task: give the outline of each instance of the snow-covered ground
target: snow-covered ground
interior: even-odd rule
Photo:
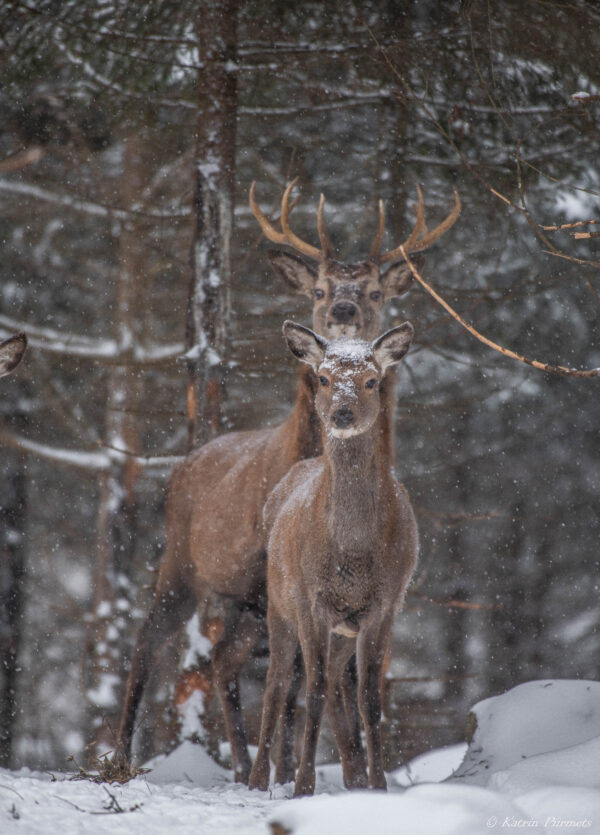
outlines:
[[[319,767],[316,797],[291,800],[292,785],[261,793],[231,783],[231,774],[214,763],[201,748],[186,742],[167,757],[152,762],[153,771],[122,786],[70,780],[69,775],[0,770],[0,833],[33,833],[102,833],[140,835],[190,833],[253,835],[271,832],[270,824],[278,824],[274,831],[306,835],[366,835],[481,835],[486,832],[508,832],[525,829],[557,833],[580,831],[600,835],[600,683],[588,681],[539,681],[521,685],[501,696],[485,700],[472,709],[477,723],[470,744],[427,753],[389,776],[389,793],[343,791],[339,766]]]

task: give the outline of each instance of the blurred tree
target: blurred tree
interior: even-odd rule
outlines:
[[[195,161],[194,228],[191,253],[191,277],[187,319],[188,368],[190,376],[188,395],[189,445],[206,442],[223,428],[220,404],[223,384],[222,370],[227,337],[228,291],[231,263],[230,251],[233,215],[233,191],[235,179],[235,153],[237,106],[237,0],[206,0],[199,4],[195,16],[195,28],[199,55]]]
[[[14,717],[17,709],[17,677],[23,626],[24,586],[27,552],[24,533],[26,525],[27,494],[26,479],[22,453],[12,450],[3,452],[2,477],[0,484],[0,765],[7,769],[13,762]],[[23,432],[26,425],[26,415],[13,407],[10,411],[10,420],[13,426]],[[8,405],[3,405],[3,412],[8,412]]]

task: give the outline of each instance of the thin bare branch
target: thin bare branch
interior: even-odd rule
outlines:
[[[575,369],[563,366],[557,366],[531,359],[499,345],[482,334],[460,316],[424,279],[409,258],[407,253],[403,251],[403,255],[414,277],[429,294],[457,321],[470,333],[482,343],[508,357],[529,365],[539,370],[558,375],[585,378],[600,377],[600,368],[586,369]]]
[[[502,604],[481,603],[465,601],[454,599],[443,600],[434,598],[417,592],[409,590],[407,594],[420,600],[447,608],[466,610],[497,610],[502,608]]]
[[[41,160],[44,155],[44,149],[38,146],[32,146],[24,151],[14,154],[0,162],[0,174],[10,173],[17,170],[24,168]]]
[[[554,231],[567,230],[586,225],[595,225],[600,224],[600,220],[586,220],[584,221],[579,221],[571,223],[564,224],[551,226],[546,226],[542,225],[541,228],[545,231]]]

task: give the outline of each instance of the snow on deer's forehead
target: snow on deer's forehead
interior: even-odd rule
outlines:
[[[355,371],[360,371],[364,370],[377,371],[374,354],[371,343],[363,340],[347,338],[341,338],[331,341],[327,346],[320,368],[334,372],[349,374]]]

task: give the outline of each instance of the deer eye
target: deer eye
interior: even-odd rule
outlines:
[[[370,294],[370,298],[374,301],[379,301],[382,295],[381,291],[372,291]]]
[[[319,376],[319,380],[321,385],[324,387],[328,386],[329,384],[329,379],[323,376]]]
[[[370,389],[374,388],[377,382],[377,378],[370,378],[365,384],[365,388]]]
[[[324,297],[324,290],[318,288],[313,291],[313,292],[315,299],[320,299]]]

